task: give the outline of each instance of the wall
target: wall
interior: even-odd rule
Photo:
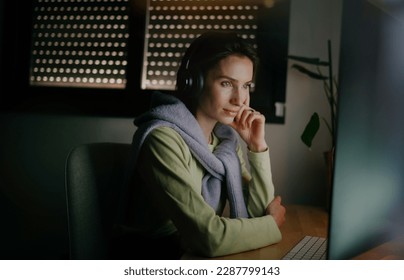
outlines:
[[[64,169],[65,159],[71,148],[77,145],[90,142],[115,142],[130,143],[134,130],[134,126],[131,119],[122,119],[57,115],[21,114],[8,113],[0,115],[0,129],[1,133],[0,156],[0,205],[2,220],[1,242],[5,242],[0,248],[0,258],[66,258],[68,247],[65,192],[64,185]]]
[[[275,186],[279,194],[283,196],[285,202],[290,203],[324,204],[326,177],[326,171],[323,153],[331,148],[331,138],[325,126],[322,124],[310,150],[301,142],[300,136],[313,112],[317,111],[321,117],[329,118],[329,111],[321,82],[312,79],[289,67],[287,82],[285,125],[267,125],[268,140],[270,144]],[[289,45],[289,54],[311,57],[317,57],[327,61],[327,40],[330,39],[332,43],[334,67],[334,73],[338,73],[338,66],[342,4],[342,0],[293,0],[291,6]],[[290,61],[290,65],[294,62]]]
[[[64,179],[64,165],[66,156],[71,148],[82,143],[107,141],[129,143],[134,132],[133,119],[40,114],[0,113],[0,210],[2,221],[0,258],[13,259],[67,259],[68,245]],[[289,69],[286,98],[286,116],[284,125],[267,124],[267,137],[270,147],[274,180],[278,193],[282,195],[285,203],[321,204],[325,185],[325,167],[322,152],[330,148],[330,138],[322,127],[310,152],[300,141],[300,135],[312,112],[316,110],[322,115],[328,115],[327,108],[321,84]],[[289,49],[290,54],[309,56],[319,56],[326,60],[326,40],[332,38],[334,53],[334,61],[338,60],[341,0],[293,0],[291,7],[291,15]]]

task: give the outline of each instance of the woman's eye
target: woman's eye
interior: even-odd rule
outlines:
[[[233,85],[228,81],[224,81],[221,83],[223,87],[230,87]]]
[[[244,84],[243,87],[245,89],[250,89],[254,86],[253,85],[252,83],[247,83],[249,84]]]

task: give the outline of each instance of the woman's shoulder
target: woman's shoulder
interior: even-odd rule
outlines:
[[[165,149],[176,150],[182,153],[189,150],[189,149],[181,135],[172,128],[165,126],[159,126],[161,127],[154,128],[149,134],[145,140],[145,144],[159,150],[162,149],[167,150]]]
[[[156,162],[154,161],[164,162],[164,164],[175,165],[174,163],[181,163],[181,167],[182,166],[188,165],[192,158],[192,154],[189,148],[183,139],[178,132],[171,128],[162,126],[153,129],[148,135],[142,145],[139,157],[141,161],[146,162]]]
[[[161,126],[154,128],[149,134],[148,138],[166,140],[174,140],[184,142],[183,138],[181,137],[179,133],[172,128],[167,126]]]

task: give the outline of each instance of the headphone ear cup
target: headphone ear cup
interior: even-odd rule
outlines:
[[[196,69],[196,70],[192,72],[192,75],[190,75],[190,94],[195,95],[199,95],[202,93],[204,85],[204,78],[201,71],[200,71]]]
[[[177,87],[180,92],[184,95],[188,95],[189,96],[194,95],[198,95],[202,92],[204,85],[204,78],[201,72],[201,71],[196,70],[194,71],[185,71],[179,75],[178,79],[178,83]]]
[[[186,70],[179,74],[178,76],[177,87],[179,92],[184,95],[188,95],[191,94],[192,90],[193,81],[191,73],[187,70]]]

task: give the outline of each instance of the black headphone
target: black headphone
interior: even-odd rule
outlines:
[[[194,57],[199,51],[200,46],[203,39],[199,36],[191,45],[186,51],[182,60],[180,68],[177,74],[177,88],[178,92],[182,95],[198,95],[202,92],[204,85],[204,77],[202,72],[200,68],[194,62],[193,64]]]

